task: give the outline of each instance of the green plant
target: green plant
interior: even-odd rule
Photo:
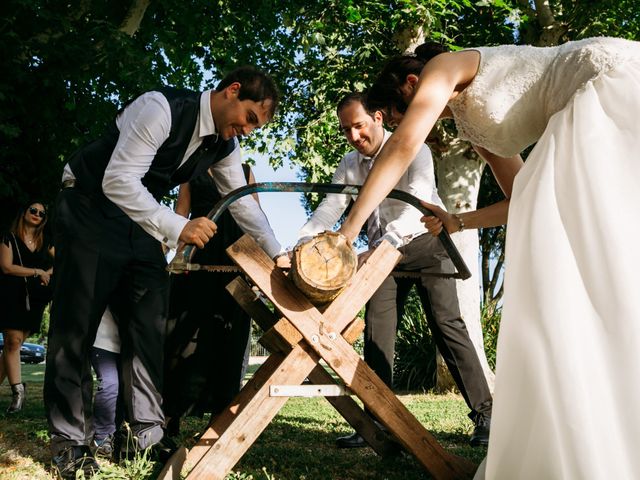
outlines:
[[[492,369],[495,369],[497,344],[501,317],[501,307],[496,301],[486,300],[483,303],[481,311],[481,322],[484,339],[484,346],[486,355],[488,362]]]
[[[405,305],[405,311],[398,326],[394,364],[394,386],[404,390],[418,390],[427,391],[435,385],[436,362],[436,347],[426,320],[415,286],[411,291]]]

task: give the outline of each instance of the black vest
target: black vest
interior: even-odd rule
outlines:
[[[214,135],[205,137],[203,143],[184,164],[180,165],[195,128],[200,108],[200,92],[170,88],[157,89],[168,99],[171,113],[171,128],[169,136],[157,151],[150,167],[141,181],[158,202],[177,185],[187,182],[202,173],[214,163],[226,157],[233,151],[235,144],[234,140],[224,140]],[[119,132],[114,121],[108,129],[104,136],[83,147],[74,153],[68,163],[78,183],[78,188],[87,193],[102,196],[102,182],[105,170],[119,137]],[[105,196],[102,200],[107,202],[105,213],[116,214],[109,204],[110,202]],[[120,209],[111,204],[115,208],[121,213]]]

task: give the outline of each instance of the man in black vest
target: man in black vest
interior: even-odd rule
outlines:
[[[215,89],[201,93],[167,88],[143,94],[124,107],[104,136],[77,151],[65,166],[62,190],[57,201],[57,220],[55,228],[56,260],[56,282],[52,307],[44,392],[53,459],[52,468],[59,478],[76,478],[77,469],[89,476],[99,468],[88,446],[92,436],[91,413],[92,380],[88,355],[102,314],[108,303],[118,319],[122,346],[122,373],[125,408],[134,450],[146,449],[162,440],[164,420],[161,407],[164,332],[168,293],[168,277],[162,246],[175,247],[181,242],[202,247],[216,232],[216,224],[204,217],[187,220],[159,202],[173,188],[212,167],[216,183],[222,195],[246,183],[241,164],[239,145],[235,137],[247,134],[271,120],[278,102],[278,92],[271,78],[252,67],[242,67],[228,74]],[[283,253],[267,220],[251,195],[231,206],[231,212],[242,229],[253,236],[270,256],[277,258]]]

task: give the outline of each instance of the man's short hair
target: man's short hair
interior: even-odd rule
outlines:
[[[338,103],[336,109],[336,113],[339,115],[342,110],[353,103],[357,103],[361,104],[366,113],[373,118],[375,110],[371,110],[367,107],[366,98],[366,93],[362,92],[353,92],[344,96]]]
[[[270,115],[272,118],[279,103],[280,97],[278,89],[272,77],[266,73],[252,66],[240,66],[229,73],[217,84],[216,91],[220,91],[237,81],[241,86],[238,95],[238,99],[242,101],[247,99],[260,103],[269,99],[273,102],[270,109]]]

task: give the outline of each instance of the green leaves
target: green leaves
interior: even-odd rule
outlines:
[[[211,88],[224,73],[239,64],[250,63],[270,71],[278,81],[284,97],[278,118],[268,129],[269,141],[254,134],[245,145],[268,154],[274,166],[289,158],[302,168],[309,180],[326,181],[347,147],[338,128],[334,110],[338,99],[352,90],[365,90],[386,58],[401,51],[399,32],[417,34],[421,28],[426,37],[456,47],[529,41],[539,33],[535,10],[529,3],[515,0],[492,0],[481,2],[466,0],[317,0],[248,0],[244,2],[197,0],[185,2],[158,0],[152,1],[140,21],[140,28],[131,36],[119,31],[134,2],[88,2],[73,0],[63,7],[43,0],[6,0],[0,8],[0,66],[4,75],[0,83],[0,182],[9,193],[10,203],[34,194],[51,200],[57,192],[63,161],[75,148],[98,134],[124,101],[144,91],[166,84],[195,89]],[[568,28],[565,39],[607,34],[638,39],[640,29],[639,14],[635,0],[604,0],[600,2],[560,0],[549,2],[554,13]],[[14,165],[9,182],[7,164]],[[44,184],[35,177],[55,179]]]

